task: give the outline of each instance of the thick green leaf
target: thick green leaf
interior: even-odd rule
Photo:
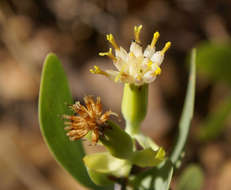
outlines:
[[[39,118],[41,131],[44,138],[50,150],[53,154],[56,159],[72,176],[82,184],[88,187],[92,188],[97,189],[97,186],[93,184],[89,177],[86,169],[84,165],[82,160],[85,154],[82,145],[80,141],[72,142],[69,140],[64,129],[64,124],[61,115],[70,113],[67,104],[72,104],[73,102],[71,94],[68,85],[67,79],[62,66],[60,62],[57,57],[53,54],[49,54],[46,59],[43,68],[42,76],[41,81],[39,101]]]
[[[203,141],[211,140],[219,136],[223,131],[225,126],[225,122],[227,121],[228,117],[231,113],[231,97],[229,96],[220,104],[218,108],[211,112],[204,122],[200,125],[200,129],[198,135],[199,139]]]
[[[179,182],[177,183],[176,190],[199,190],[201,189],[203,184],[204,176],[202,169],[198,166],[193,164],[189,166],[184,170],[179,179]]]
[[[165,158],[165,152],[163,148],[160,148],[155,151],[151,148],[147,148],[139,151],[135,151],[131,159],[132,163],[138,166],[143,167],[151,167],[156,166],[162,162]]]
[[[141,134],[138,134],[134,135],[134,137],[138,142],[144,149],[149,148],[151,148],[155,151],[159,149],[159,146],[153,142],[153,140],[151,138],[144,135],[140,133]]]
[[[132,156],[133,152],[133,143],[131,138],[125,131],[121,129],[118,125],[111,121],[107,121],[108,127],[104,129],[104,135],[102,136],[100,136],[100,141],[114,157],[116,157],[120,159],[128,159]]]
[[[196,74],[196,65],[195,67],[196,61],[196,51],[194,48],[191,53],[190,66],[190,72],[189,79],[186,96],[183,111],[180,119],[179,126],[179,131],[178,135],[177,140],[172,153],[170,157],[171,160],[175,165],[178,160],[179,159],[185,145],[187,137],[189,132],[191,120],[193,116],[194,104],[195,94]]]
[[[100,137],[100,142],[105,146],[112,156],[116,157],[116,158],[129,160],[132,163],[141,167],[149,167],[158,165],[161,162],[165,159],[165,151],[161,148],[154,146],[154,143],[151,143],[151,139],[148,139],[144,140],[145,138],[144,136],[138,135],[137,136],[138,139],[141,139],[146,142],[140,142],[144,144],[150,144],[144,150],[134,151],[133,148],[133,143],[131,137],[123,130],[117,125],[114,123],[110,121],[108,121],[108,126],[104,131],[104,135]]]
[[[200,44],[197,49],[197,66],[198,72],[210,78],[210,79],[223,81],[227,82],[227,84],[231,85],[231,77],[230,73],[231,67],[231,44],[205,42],[201,44]]]
[[[116,158],[107,152],[102,152],[104,153],[97,153],[88,155],[84,157],[84,161],[86,166],[91,169],[102,173],[109,174],[113,175],[117,177],[123,177],[128,176],[129,173],[131,168],[131,164],[129,161],[121,159]]]
[[[164,162],[159,166],[148,170],[142,173],[135,178],[135,180],[131,181],[132,184],[135,190],[168,190],[169,188],[169,187],[173,173],[173,166],[170,160],[167,160]]]
[[[111,180],[110,179],[108,174],[98,172],[89,168],[88,171],[88,173],[92,181],[96,184],[100,186],[107,186],[111,185],[112,186],[114,182]]]

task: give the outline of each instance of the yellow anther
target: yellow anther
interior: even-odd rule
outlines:
[[[160,67],[156,65],[156,69],[154,73],[155,77],[156,76],[161,74],[161,68]]]
[[[153,38],[151,44],[151,48],[154,48],[157,41],[160,35],[159,32],[156,32],[153,34]]]
[[[134,36],[135,40],[137,43],[141,43],[140,38],[140,32],[142,28],[142,25],[138,25],[140,26],[135,26],[134,29]]]
[[[104,71],[102,70],[97,66],[95,64],[94,69],[90,69],[90,72],[93,74],[101,74],[107,76],[109,75]]]
[[[132,52],[130,52],[129,55],[131,57],[135,57],[134,53]]]
[[[171,42],[167,42],[164,47],[161,51],[161,54],[164,55],[167,50],[171,47]]]
[[[147,63],[148,68],[149,67],[151,67],[153,63],[151,60]]]
[[[109,35],[106,35],[107,40],[110,42],[115,49],[119,49],[119,48],[115,40],[113,35],[111,34],[107,34]]]
[[[111,49],[110,47],[108,52],[100,52],[99,55],[102,56],[107,56],[113,60],[116,61],[116,57],[112,54],[112,47]]]
[[[143,80],[141,79],[143,78],[139,75],[135,78],[139,81]]]

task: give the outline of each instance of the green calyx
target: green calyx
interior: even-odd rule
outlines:
[[[132,84],[125,84],[124,89],[122,103],[122,113],[126,121],[126,130],[130,135],[138,134],[140,129],[140,125],[142,121],[143,121],[145,117],[147,112],[148,96],[148,84],[145,84],[141,86],[137,86]]]

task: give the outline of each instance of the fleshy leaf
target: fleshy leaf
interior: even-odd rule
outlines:
[[[161,163],[165,158],[165,154],[166,154],[163,148],[160,147],[153,142],[152,139],[142,134],[137,134],[133,136],[144,149],[143,150],[135,151],[131,160],[136,165],[142,167],[152,167],[157,165]]]
[[[105,185],[105,182],[109,184],[110,180],[110,176],[118,177],[118,178],[122,177],[126,177],[128,176],[131,169],[131,164],[128,160],[124,160],[116,158],[111,155],[107,152],[103,152],[105,153],[99,153],[88,155],[84,157],[84,162],[88,169],[89,169],[89,173],[92,179],[96,184],[101,185]]]
[[[159,146],[153,142],[153,140],[149,137],[145,136],[142,134],[137,134],[135,135],[134,136],[134,137],[138,142],[144,149],[147,148],[151,148],[155,151],[159,149]]]
[[[94,170],[90,169],[88,169],[88,173],[92,181],[97,185],[102,186],[106,186],[113,185],[114,182],[111,180],[110,179],[108,174],[98,172]]]
[[[121,129],[118,125],[111,121],[107,121],[108,127],[104,129],[104,135],[99,137],[101,142],[113,156],[122,159],[127,159],[131,157],[133,153],[133,143],[131,138],[125,131]]]
[[[140,174],[136,177],[134,181],[131,181],[132,185],[134,188],[134,190],[168,190],[169,188],[169,187],[173,173],[173,166],[170,160],[167,160],[164,162],[159,166],[148,170]]]
[[[83,159],[86,166],[91,169],[102,173],[109,174],[113,175],[117,177],[126,177],[129,173],[131,168],[131,164],[129,161],[121,159],[116,158],[112,156],[107,152],[102,152],[104,153],[98,153],[87,155]]]
[[[95,189],[99,189],[90,179],[87,172],[82,160],[85,154],[82,146],[81,141],[71,142],[66,135],[66,133],[64,130],[64,123],[61,116],[70,112],[67,105],[73,103],[72,97],[70,92],[67,79],[65,73],[61,64],[57,57],[53,54],[49,54],[46,58],[44,63],[41,81],[39,101],[39,114],[40,128],[43,136],[50,150],[59,164],[63,166],[77,181],[84,185]]]
[[[159,148],[159,149],[155,151],[151,148],[148,148],[143,150],[137,151],[136,150],[133,154],[133,157],[131,159],[132,163],[138,166],[143,167],[151,167],[156,166],[162,162],[165,158],[165,150],[164,152],[163,148]]]
[[[189,166],[182,172],[182,173],[179,179],[179,182],[177,183],[176,190],[201,190],[203,184],[204,176],[202,169],[198,166],[193,164]]]
[[[173,163],[175,164],[178,160],[184,148],[189,131],[190,127],[190,124],[193,116],[194,104],[195,95],[196,75],[196,64],[195,66],[196,60],[196,51],[197,50],[193,49],[191,54],[190,65],[190,72],[187,90],[186,96],[185,100],[182,114],[180,119],[179,126],[179,130],[176,144],[175,145],[172,153],[170,157]]]

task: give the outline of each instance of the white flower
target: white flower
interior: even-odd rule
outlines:
[[[116,82],[120,82],[134,84],[138,86],[142,85],[146,83],[152,83],[161,72],[160,66],[164,59],[165,52],[170,48],[171,44],[170,42],[167,42],[162,50],[157,51],[155,46],[157,41],[159,37],[159,32],[155,32],[152,40],[151,44],[147,46],[144,52],[139,38],[141,29],[142,29],[142,25],[134,27],[134,36],[135,40],[131,43],[129,53],[123,47],[119,47],[116,42],[112,34],[106,35],[107,39],[115,49],[115,56],[113,55],[111,47],[108,52],[99,53],[100,56],[107,56],[112,59],[113,63],[117,70],[110,70],[102,71],[98,66],[94,66],[94,69],[90,69],[91,72],[95,74],[101,74],[106,76]]]

